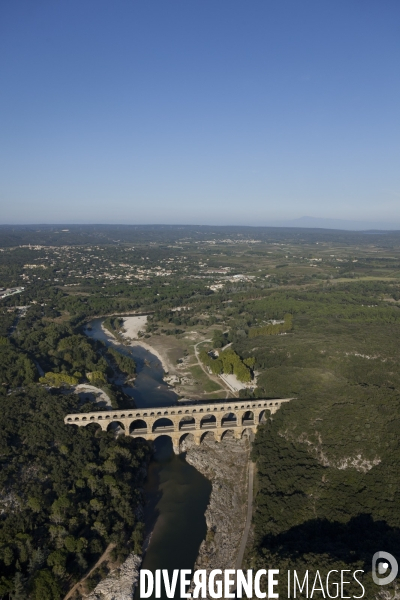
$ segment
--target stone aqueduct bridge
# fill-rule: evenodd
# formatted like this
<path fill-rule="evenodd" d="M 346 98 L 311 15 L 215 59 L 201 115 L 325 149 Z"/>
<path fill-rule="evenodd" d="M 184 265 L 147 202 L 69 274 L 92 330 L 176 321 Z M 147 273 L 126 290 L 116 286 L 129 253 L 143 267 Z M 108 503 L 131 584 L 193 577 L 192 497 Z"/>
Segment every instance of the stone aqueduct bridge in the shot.
<path fill-rule="evenodd" d="M 114 428 L 117 423 L 126 435 L 153 441 L 159 436 L 164 435 L 171 437 L 175 453 L 180 453 L 180 444 L 187 435 L 192 434 L 196 444 L 200 444 L 205 435 L 212 432 L 216 441 L 221 441 L 226 432 L 230 431 L 234 433 L 235 438 L 239 439 L 246 433 L 255 432 L 259 423 L 263 421 L 267 412 L 274 414 L 283 403 L 289 402 L 293 398 L 268 400 L 240 400 L 236 399 L 203 403 L 180 404 L 172 406 L 108 411 L 72 414 L 68 414 L 64 420 L 65 424 L 84 426 L 92 424 L 98 425 L 105 431 Z"/>

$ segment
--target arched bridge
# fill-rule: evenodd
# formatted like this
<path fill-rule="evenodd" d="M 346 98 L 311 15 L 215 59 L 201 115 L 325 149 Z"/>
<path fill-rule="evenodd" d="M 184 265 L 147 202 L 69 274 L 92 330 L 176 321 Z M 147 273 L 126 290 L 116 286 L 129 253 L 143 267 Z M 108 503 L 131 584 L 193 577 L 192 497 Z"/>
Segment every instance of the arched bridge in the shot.
<path fill-rule="evenodd" d="M 204 436 L 212 432 L 216 441 L 221 441 L 227 431 L 232 431 L 238 440 L 247 432 L 251 431 L 255 432 L 259 423 L 263 422 L 267 415 L 275 413 L 283 403 L 289 402 L 293 398 L 268 400 L 241 400 L 237 399 L 202 403 L 180 404 L 172 406 L 93 412 L 88 413 L 68 414 L 64 420 L 65 424 L 84 426 L 92 424 L 99 425 L 104 432 L 116 427 L 116 423 L 123 431 L 127 435 L 152 441 L 163 434 L 172 438 L 174 452 L 179 453 L 180 444 L 187 435 L 192 434 L 196 443 L 199 445 Z"/>

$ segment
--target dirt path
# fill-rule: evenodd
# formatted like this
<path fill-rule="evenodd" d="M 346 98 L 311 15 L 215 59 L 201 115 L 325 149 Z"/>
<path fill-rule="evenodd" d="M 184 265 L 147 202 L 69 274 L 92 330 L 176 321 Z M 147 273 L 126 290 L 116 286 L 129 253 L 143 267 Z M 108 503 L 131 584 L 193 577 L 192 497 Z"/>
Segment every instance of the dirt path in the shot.
<path fill-rule="evenodd" d="M 85 581 L 94 571 L 97 568 L 104 562 L 107 561 L 112 550 L 114 549 L 115 545 L 114 543 L 110 543 L 104 552 L 100 557 L 96 563 L 84 577 L 78 582 L 74 585 L 64 598 L 63 600 L 69 600 L 76 591 L 81 592 L 79 588 Z"/>
<path fill-rule="evenodd" d="M 248 482 L 248 496 L 247 509 L 246 524 L 243 532 L 238 554 L 235 567 L 236 570 L 241 569 L 242 564 L 245 550 L 247 543 L 252 519 L 253 499 L 254 472 L 255 467 L 254 463 L 250 461 L 249 463 Z"/>

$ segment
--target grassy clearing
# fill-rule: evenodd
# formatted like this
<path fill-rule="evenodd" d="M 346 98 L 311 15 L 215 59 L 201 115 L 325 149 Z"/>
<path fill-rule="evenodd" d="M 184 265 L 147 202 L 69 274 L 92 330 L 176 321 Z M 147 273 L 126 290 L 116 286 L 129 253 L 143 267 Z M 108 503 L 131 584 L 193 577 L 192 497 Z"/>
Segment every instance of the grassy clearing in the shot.
<path fill-rule="evenodd" d="M 201 385 L 205 392 L 210 393 L 220 391 L 222 390 L 222 387 L 208 377 L 201 368 L 201 367 L 197 365 L 190 368 L 193 378 Z"/>

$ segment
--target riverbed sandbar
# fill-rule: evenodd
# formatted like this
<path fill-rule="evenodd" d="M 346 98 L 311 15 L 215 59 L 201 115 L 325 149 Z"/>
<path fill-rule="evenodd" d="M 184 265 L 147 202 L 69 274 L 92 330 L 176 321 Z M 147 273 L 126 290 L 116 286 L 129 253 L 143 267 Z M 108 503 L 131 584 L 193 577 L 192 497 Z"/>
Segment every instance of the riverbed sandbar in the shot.
<path fill-rule="evenodd" d="M 123 330 L 121 333 L 123 337 L 129 341 L 130 340 L 137 339 L 139 336 L 139 332 L 144 333 L 148 317 L 145 315 L 141 315 L 137 316 L 131 316 L 123 318 Z"/>

